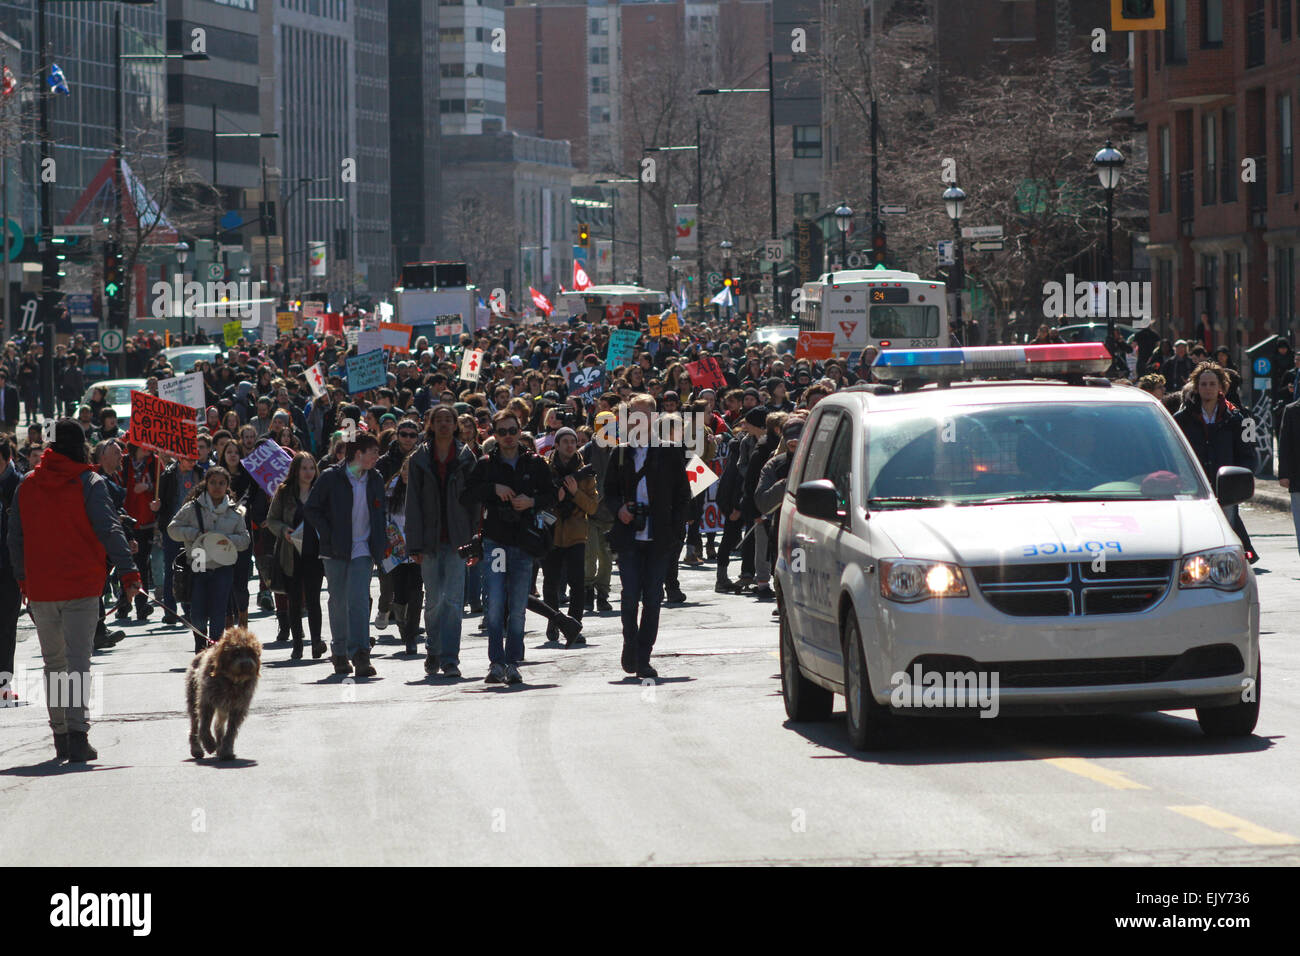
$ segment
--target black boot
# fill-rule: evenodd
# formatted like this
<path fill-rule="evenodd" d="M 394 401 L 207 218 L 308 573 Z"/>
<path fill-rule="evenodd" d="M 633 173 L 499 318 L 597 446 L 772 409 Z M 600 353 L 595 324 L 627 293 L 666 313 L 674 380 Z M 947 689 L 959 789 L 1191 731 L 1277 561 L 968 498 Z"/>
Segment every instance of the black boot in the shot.
<path fill-rule="evenodd" d="M 585 610 L 590 613 L 595 613 L 595 586 L 589 586 L 584 589 L 584 600 Z"/>
<path fill-rule="evenodd" d="M 278 626 L 278 630 L 275 643 L 287 642 L 290 640 L 291 630 L 291 624 L 287 610 L 282 610 L 277 607 L 276 612 Z M 299 631 L 301 628 L 299 621 Z"/>
<path fill-rule="evenodd" d="M 369 650 L 362 650 L 353 656 L 352 660 L 356 678 L 367 678 L 377 676 L 377 671 L 369 664 L 370 654 Z"/>
<path fill-rule="evenodd" d="M 73 762 L 85 762 L 98 759 L 98 752 L 89 744 L 87 732 L 69 732 L 68 737 L 68 761 Z"/>
<path fill-rule="evenodd" d="M 612 613 L 613 609 L 608 599 L 608 589 L 597 589 L 597 610 L 601 613 Z"/>
<path fill-rule="evenodd" d="M 54 740 L 56 752 L 56 759 L 61 760 L 66 760 L 69 755 L 69 734 L 65 733 L 54 733 Z"/>
<path fill-rule="evenodd" d="M 291 659 L 295 660 L 299 660 L 303 658 L 304 639 L 301 618 L 297 618 L 289 621 L 293 644 L 293 648 L 291 654 Z"/>
<path fill-rule="evenodd" d="M 325 642 L 318 636 L 314 636 L 312 640 L 312 655 L 313 659 L 318 659 L 326 653 L 328 648 Z"/>
<path fill-rule="evenodd" d="M 342 676 L 346 676 L 350 674 L 352 670 L 352 666 L 345 655 L 336 655 L 332 657 L 335 674 Z"/>

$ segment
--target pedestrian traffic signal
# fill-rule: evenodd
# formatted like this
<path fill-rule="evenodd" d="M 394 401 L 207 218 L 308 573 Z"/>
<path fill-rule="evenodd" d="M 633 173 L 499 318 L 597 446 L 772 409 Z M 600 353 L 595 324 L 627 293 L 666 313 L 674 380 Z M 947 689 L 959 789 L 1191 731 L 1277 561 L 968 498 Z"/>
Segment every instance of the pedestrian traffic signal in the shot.
<path fill-rule="evenodd" d="M 590 237 L 589 228 L 587 223 L 579 223 L 578 244 L 583 249 L 589 248 L 590 242 Z"/>
<path fill-rule="evenodd" d="M 121 258 L 116 249 L 110 246 L 106 254 L 104 268 L 104 293 L 106 301 L 112 301 L 118 298 L 122 291 L 122 283 Z"/>

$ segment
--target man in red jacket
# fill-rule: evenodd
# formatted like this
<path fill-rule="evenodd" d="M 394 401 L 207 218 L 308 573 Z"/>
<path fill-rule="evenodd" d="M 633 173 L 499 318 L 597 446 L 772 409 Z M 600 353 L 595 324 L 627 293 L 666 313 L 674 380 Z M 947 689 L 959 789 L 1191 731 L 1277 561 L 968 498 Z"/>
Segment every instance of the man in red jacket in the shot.
<path fill-rule="evenodd" d="M 44 451 L 38 465 L 19 485 L 10 511 L 8 545 L 14 576 L 29 603 L 45 663 L 47 706 L 58 758 L 81 763 L 99 757 L 89 743 L 87 709 L 90 687 L 90 663 L 108 561 L 119 574 L 128 602 L 141 587 L 141 579 L 105 480 L 89 466 L 84 429 L 73 419 L 57 420 L 54 443 Z"/>

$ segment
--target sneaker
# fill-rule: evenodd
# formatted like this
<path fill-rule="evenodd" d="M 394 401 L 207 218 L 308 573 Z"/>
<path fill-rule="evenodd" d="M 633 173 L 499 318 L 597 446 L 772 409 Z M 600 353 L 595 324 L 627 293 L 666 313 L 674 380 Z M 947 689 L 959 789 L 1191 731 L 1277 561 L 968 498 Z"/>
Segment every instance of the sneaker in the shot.
<path fill-rule="evenodd" d="M 621 666 L 625 673 L 632 674 L 636 672 L 636 659 L 635 646 L 625 642 L 623 646 L 621 657 Z"/>
<path fill-rule="evenodd" d="M 571 648 L 587 646 L 587 642 L 584 636 L 580 633 L 566 640 L 566 647 Z"/>
<path fill-rule="evenodd" d="M 656 670 L 648 664 L 638 668 L 635 675 L 640 679 L 657 679 L 658 675 Z"/>
<path fill-rule="evenodd" d="M 691 552 L 683 559 L 682 563 L 688 566 L 698 566 L 704 564 L 703 559 L 693 552 Z"/>
<path fill-rule="evenodd" d="M 504 670 L 504 679 L 506 684 L 511 685 L 519 684 L 524 681 L 518 667 L 512 663 L 507 665 Z"/>
<path fill-rule="evenodd" d="M 726 578 L 718 579 L 715 585 L 715 592 L 722 594 L 735 594 L 738 590 L 738 585 L 734 582 Z"/>
<path fill-rule="evenodd" d="M 486 676 L 484 682 L 490 684 L 501 684 L 505 682 L 506 669 L 500 664 L 492 663 Z"/>
<path fill-rule="evenodd" d="M 770 600 L 775 599 L 775 591 L 766 583 L 759 586 L 753 591 L 752 596 L 760 600 Z"/>
<path fill-rule="evenodd" d="M 735 584 L 737 591 L 742 591 L 754 587 L 754 577 L 751 575 L 742 575 L 736 580 Z"/>
<path fill-rule="evenodd" d="M 273 598 L 269 591 L 260 591 L 258 595 L 257 604 L 260 609 L 266 611 L 273 611 L 275 607 Z"/>
<path fill-rule="evenodd" d="M 377 611 L 373 624 L 374 627 L 381 630 L 386 629 L 389 624 L 390 612 L 384 611 Z"/>
<path fill-rule="evenodd" d="M 442 670 L 445 677 L 458 679 L 462 677 L 462 674 L 457 664 L 452 663 L 444 666 Z"/>

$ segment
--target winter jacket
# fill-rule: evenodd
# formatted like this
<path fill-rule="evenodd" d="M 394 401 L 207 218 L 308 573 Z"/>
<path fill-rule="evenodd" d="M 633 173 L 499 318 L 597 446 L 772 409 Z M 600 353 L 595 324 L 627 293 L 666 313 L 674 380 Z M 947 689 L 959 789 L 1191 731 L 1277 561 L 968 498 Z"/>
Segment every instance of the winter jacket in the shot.
<path fill-rule="evenodd" d="M 324 469 L 313 487 L 305 509 L 306 520 L 313 525 L 319 538 L 321 558 L 351 560 L 353 547 L 352 529 L 353 488 L 345 464 L 337 464 Z M 387 546 L 387 518 L 384 479 L 372 468 L 366 472 L 365 492 L 368 504 L 369 526 L 368 548 L 371 557 L 377 565 L 383 560 Z"/>
<path fill-rule="evenodd" d="M 790 455 L 784 453 L 770 457 L 762 466 L 756 485 L 754 503 L 759 513 L 765 515 L 778 514 L 786 492 L 786 482 L 790 466 Z"/>
<path fill-rule="evenodd" d="M 141 529 L 152 528 L 158 519 L 151 506 L 154 499 L 157 459 L 151 454 L 138 462 L 133 455 L 125 456 L 122 463 L 122 475 L 125 492 L 125 511 L 137 521 Z M 136 485 L 143 485 L 143 490 L 137 491 Z"/>
<path fill-rule="evenodd" d="M 437 463 L 430 443 L 422 442 L 412 454 L 405 503 L 405 538 L 407 554 L 433 553 L 442 543 L 443 516 L 446 516 L 448 545 L 458 547 L 469 542 L 477 530 L 480 509 L 477 504 L 462 502 L 476 464 L 476 457 L 468 446 L 456 441 L 452 460 L 448 468 L 445 503 Z"/>
<path fill-rule="evenodd" d="M 140 585 L 140 577 L 106 480 L 86 464 L 82 464 L 47 447 L 35 469 L 19 484 L 9 515 L 8 548 L 15 578 L 23 582 L 27 597 L 33 601 L 65 601 L 100 596 L 106 583 L 106 562 L 111 562 L 124 585 Z"/>
<path fill-rule="evenodd" d="M 297 574 L 299 555 L 297 547 L 284 538 L 285 532 L 295 530 L 301 522 L 304 526 L 302 555 L 319 556 L 319 540 L 311 523 L 305 520 L 305 504 L 296 493 L 277 493 L 269 505 L 266 527 L 275 540 L 274 556 L 285 575 L 291 578 Z"/>
<path fill-rule="evenodd" d="M 684 537 L 688 506 L 691 498 L 689 483 L 686 474 L 684 448 L 670 446 L 660 446 L 647 449 L 644 473 L 649 501 L 649 527 L 654 552 L 666 557 L 677 552 Z M 626 502 L 635 502 L 637 486 L 634 449 L 629 446 L 620 446 L 613 451 L 604 487 L 610 510 L 616 517 L 609 536 L 611 548 L 616 551 L 628 550 L 634 546 L 636 535 L 617 515 Z"/>
<path fill-rule="evenodd" d="M 1279 480 L 1286 479 L 1293 483 L 1300 477 L 1300 400 L 1285 406 L 1278 431 L 1278 453 L 1277 476 Z M 1293 493 L 1300 492 L 1300 485 L 1288 489 Z"/>
<path fill-rule="evenodd" d="M 743 507 L 744 513 L 741 518 L 748 523 L 765 513 L 757 506 L 755 498 L 760 475 L 763 467 L 778 450 L 782 440 L 769 432 L 756 446 L 750 457 L 750 461 L 745 473 Z"/>
<path fill-rule="evenodd" d="M 167 527 L 168 535 L 188 549 L 201 534 L 216 532 L 227 537 L 238 551 L 248 550 L 252 541 L 247 529 L 243 508 L 236 504 L 226 495 L 215 505 L 208 493 L 204 492 L 184 503 Z M 202 532 L 199 527 L 199 510 L 202 511 Z"/>
<path fill-rule="evenodd" d="M 596 488 L 600 490 L 604 487 L 612 446 L 602 444 L 593 439 L 581 447 L 578 451 L 584 462 L 593 465 L 596 470 Z M 590 515 L 590 523 L 601 529 L 607 530 L 615 519 L 608 507 L 608 500 L 604 494 L 600 494 L 596 511 Z"/>
<path fill-rule="evenodd" d="M 570 497 L 566 488 L 564 498 L 575 506 L 554 525 L 553 547 L 567 547 L 585 543 L 588 538 L 588 519 L 596 510 L 600 499 L 595 476 L 577 481 L 577 491 Z M 557 496 L 557 506 L 552 509 L 559 517 L 558 507 L 565 502 L 558 501 L 558 490 L 565 476 L 583 468 L 585 464 L 580 454 L 576 452 L 567 464 L 561 464 L 557 453 L 552 453 L 548 460 Z"/>
<path fill-rule="evenodd" d="M 750 458 L 758 442 L 750 435 L 746 435 L 738 441 L 733 440 L 730 446 L 726 466 L 722 473 L 716 498 L 719 509 L 724 518 L 739 507 L 743 512 L 745 481 Z"/>
<path fill-rule="evenodd" d="M 1204 422 L 1199 400 L 1187 405 L 1173 416 L 1190 443 L 1212 488 L 1216 488 L 1216 478 L 1219 468 L 1225 466 L 1241 466 L 1254 471 L 1257 466 L 1256 446 L 1243 440 L 1244 417 L 1237 407 L 1220 398 L 1212 424 Z"/>
<path fill-rule="evenodd" d="M 162 528 L 167 528 L 184 502 L 180 480 L 179 465 L 174 461 L 163 470 L 159 485 L 160 509 L 157 514 L 158 525 Z M 192 471 L 194 481 L 198 482 L 203 480 L 202 472 L 197 465 Z"/>
<path fill-rule="evenodd" d="M 479 458 L 462 497 L 463 503 L 483 506 L 485 510 L 482 524 L 484 537 L 505 546 L 519 546 L 524 527 L 533 520 L 538 512 L 551 508 L 556 500 L 549 467 L 543 459 L 520 447 L 514 467 L 500 459 L 500 447 L 494 447 L 492 452 Z M 508 502 L 502 502 L 496 495 L 495 484 L 502 484 L 516 493 L 532 498 L 535 504 L 531 509 L 510 514 L 513 510 Z"/>
<path fill-rule="evenodd" d="M 21 478 L 15 467 L 11 464 L 4 471 L 0 478 L 0 568 L 11 568 L 11 562 L 8 552 L 7 542 L 8 538 L 9 512 L 18 486 Z"/>

